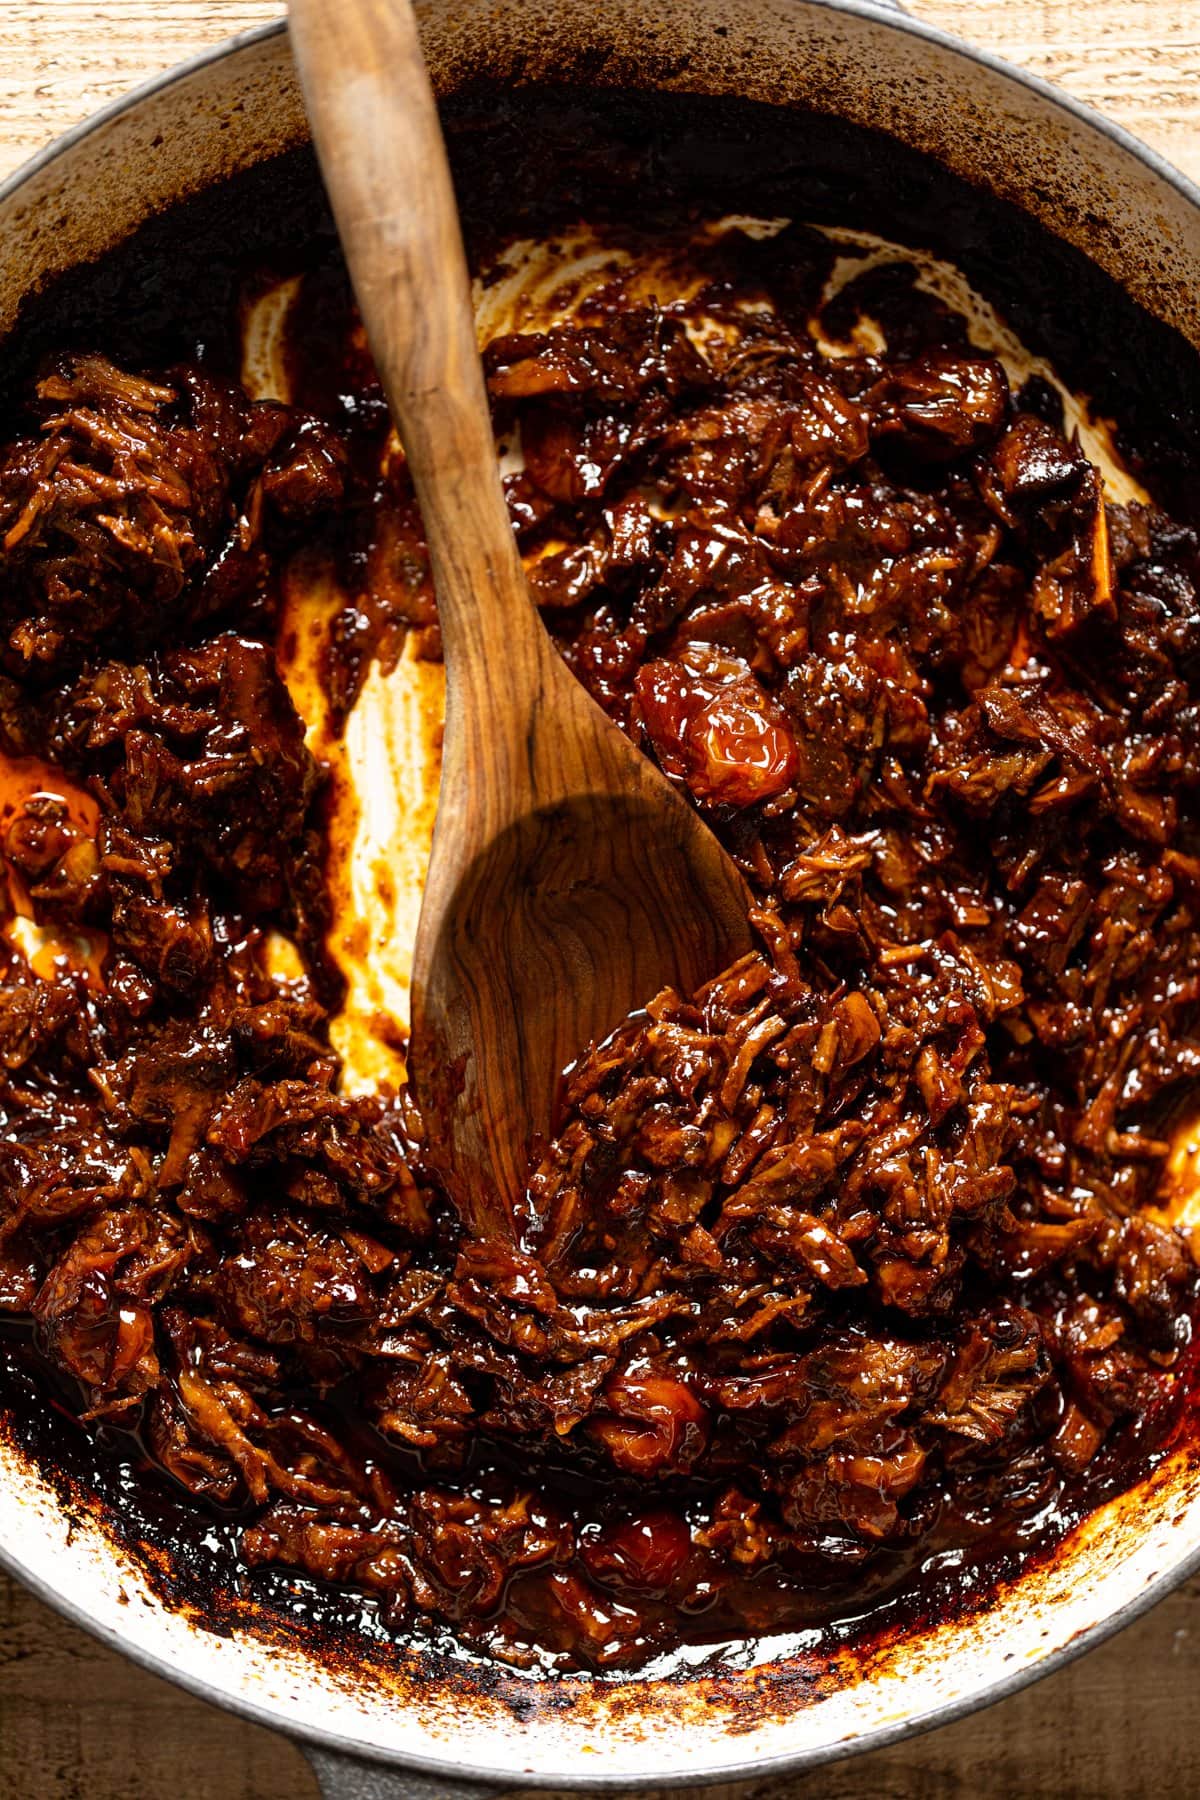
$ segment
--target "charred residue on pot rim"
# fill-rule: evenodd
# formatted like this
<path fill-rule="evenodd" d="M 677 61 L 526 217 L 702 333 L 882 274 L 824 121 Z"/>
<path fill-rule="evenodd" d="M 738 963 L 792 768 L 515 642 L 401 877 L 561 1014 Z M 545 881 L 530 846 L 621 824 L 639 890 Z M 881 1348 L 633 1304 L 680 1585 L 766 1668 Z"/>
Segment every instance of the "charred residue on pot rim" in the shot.
<path fill-rule="evenodd" d="M 374 1605 L 351 1594 L 333 1600 L 308 1581 L 281 1576 L 248 1584 L 233 1546 L 234 1526 L 212 1518 L 199 1522 L 185 1497 L 148 1483 L 128 1461 L 97 1451 L 94 1440 L 40 1385 L 18 1335 L 5 1332 L 0 1370 L 0 1438 L 49 1481 L 73 1529 L 103 1537 L 134 1589 L 144 1582 L 153 1596 L 202 1631 L 225 1637 L 249 1634 L 266 1646 L 304 1659 L 353 1693 L 367 1689 L 391 1706 L 453 1708 L 456 1716 L 504 1714 L 523 1726 L 551 1716 L 616 1728 L 635 1738 L 654 1733 L 656 1704 L 667 1704 L 676 1723 L 697 1722 L 733 1738 L 748 1734 L 768 1720 L 784 1720 L 844 1687 L 906 1670 L 914 1654 L 935 1658 L 960 1651 L 996 1607 L 1016 1592 L 1030 1609 L 1050 1604 L 1078 1578 L 1078 1540 L 1091 1535 L 1090 1576 L 1125 1553 L 1112 1516 L 1061 1520 L 1065 1535 L 1030 1560 L 1003 1557 L 979 1565 L 973 1580 L 924 1585 L 863 1620 L 850 1621 L 817 1643 L 783 1651 L 754 1666 L 716 1655 L 708 1667 L 679 1664 L 665 1674 L 613 1678 L 582 1675 L 535 1678 L 465 1655 L 447 1642 L 392 1638 L 378 1626 Z M 1195 1396 L 1173 1446 L 1154 1459 L 1137 1486 L 1109 1501 L 1106 1511 L 1123 1522 L 1159 1513 L 1172 1517 L 1200 1487 L 1200 1439 Z"/>

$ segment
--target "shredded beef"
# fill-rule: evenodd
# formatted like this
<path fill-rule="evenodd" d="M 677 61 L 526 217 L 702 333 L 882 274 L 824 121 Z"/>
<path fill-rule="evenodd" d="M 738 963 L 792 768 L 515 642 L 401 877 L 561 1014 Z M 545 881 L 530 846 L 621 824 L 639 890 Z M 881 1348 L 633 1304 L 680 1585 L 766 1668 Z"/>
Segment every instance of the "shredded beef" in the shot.
<path fill-rule="evenodd" d="M 498 430 L 522 443 L 509 506 L 547 623 L 579 679 L 707 817 L 755 889 L 757 950 L 693 995 L 663 992 L 570 1070 L 554 1139 L 536 1148 L 519 1238 L 472 1239 L 422 1167 L 420 1126 L 407 1095 L 342 1093 L 322 957 L 321 774 L 273 657 L 274 581 L 285 558 L 349 509 L 372 600 L 336 627 L 330 698 L 342 716 L 385 629 L 436 638 L 423 545 L 401 460 L 368 482 L 357 465 L 352 416 L 260 405 L 197 370 L 122 372 L 94 353 L 64 357 L 45 374 L 0 462 L 0 744 L 14 773 L 47 755 L 63 792 L 33 780 L 2 820 L 7 909 L 99 944 L 93 964 L 42 970 L 10 944 L 0 986 L 0 1310 L 32 1319 L 40 1352 L 85 1417 L 127 1430 L 197 1503 L 241 1512 L 244 1557 L 369 1592 L 397 1631 L 427 1620 L 508 1661 L 628 1667 L 685 1639 L 715 1642 L 813 1623 L 892 1587 L 923 1553 L 1031 1541 L 1069 1496 L 1099 1496 L 1172 1433 L 1186 1379 L 1196 1275 L 1190 1240 L 1161 1213 L 1170 1143 L 1200 1078 L 1200 544 L 1152 507 L 1115 505 L 1054 407 L 917 305 L 902 279 L 874 282 L 892 353 L 821 352 L 803 317 L 819 288 L 810 233 L 758 244 L 732 231 L 709 249 L 709 287 L 668 314 L 606 287 L 572 324 L 492 342 L 485 359 Z M 286 982 L 267 973 L 267 933 L 289 933 L 310 971 Z M 359 414 L 380 428 L 373 379 L 358 359 Z M 827 310 L 826 338 L 846 343 L 849 290 Z"/>

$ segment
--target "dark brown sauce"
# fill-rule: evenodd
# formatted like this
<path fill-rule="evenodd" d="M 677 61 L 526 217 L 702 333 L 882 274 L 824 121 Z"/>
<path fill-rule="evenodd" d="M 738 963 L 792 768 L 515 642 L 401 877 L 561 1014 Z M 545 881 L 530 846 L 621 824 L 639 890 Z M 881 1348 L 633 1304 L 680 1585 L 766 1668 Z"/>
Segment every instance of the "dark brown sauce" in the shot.
<path fill-rule="evenodd" d="M 371 1569 L 302 1537 L 306 1526 L 293 1515 L 262 1524 L 262 1497 L 252 1507 L 214 1426 L 177 1440 L 178 1410 L 147 1428 L 144 1396 L 158 1390 L 139 1342 L 108 1344 L 109 1317 L 72 1342 L 78 1302 L 54 1311 L 39 1297 L 40 1356 L 21 1327 L 6 1328 L 9 1430 L 43 1466 L 57 1466 L 76 1495 L 90 1489 L 129 1537 L 150 1547 L 155 1577 L 174 1598 L 231 1623 L 256 1605 L 313 1635 L 314 1640 L 404 1641 L 413 1629 L 441 1655 L 497 1653 L 536 1674 L 547 1667 L 694 1667 L 688 1646 L 709 1647 L 732 1667 L 753 1660 L 758 1638 L 785 1638 L 788 1649 L 815 1656 L 847 1644 L 960 1614 L 1037 1557 L 1044 1556 L 1090 1508 L 1142 1478 L 1190 1431 L 1192 1275 L 1171 1274 L 1168 1297 L 1138 1348 L 1139 1403 L 1089 1428 L 1100 1431 L 1078 1472 L 1060 1462 L 1033 1500 L 1016 1507 L 983 1492 L 975 1505 L 958 1478 L 933 1474 L 921 1491 L 921 1511 L 908 1502 L 907 1472 L 879 1474 L 877 1493 L 891 1507 L 891 1480 L 903 1529 L 838 1502 L 814 1536 L 812 1518 L 789 1522 L 790 1539 L 742 1572 L 701 1539 L 730 1484 L 734 1401 L 721 1401 L 745 1372 L 721 1353 L 710 1356 L 704 1329 L 688 1337 L 665 1324 L 620 1386 L 610 1381 L 593 1436 L 455 1434 L 453 1411 L 436 1419 L 421 1450 L 398 1448 L 357 1404 L 360 1364 L 347 1367 L 336 1333 L 325 1341 L 313 1326 L 308 1388 L 293 1366 L 282 1376 L 263 1367 L 250 1371 L 267 1401 L 253 1432 L 284 1444 L 279 1458 L 327 1474 L 337 1464 L 330 1447 L 300 1449 L 287 1420 L 295 1408 L 350 1456 L 357 1485 L 324 1507 L 341 1530 L 374 1533 Z M 10 366 L 24 370 L 45 347 L 98 348 L 133 370 L 160 369 L 182 356 L 198 364 L 206 379 L 235 370 L 238 300 L 272 273 L 306 272 L 291 352 L 298 402 L 321 421 L 276 427 L 258 414 L 237 425 L 235 473 L 213 475 L 215 499 L 210 540 L 193 531 L 197 565 L 220 565 L 220 577 L 184 577 L 168 598 L 185 609 L 184 635 L 195 656 L 172 660 L 150 619 L 142 647 L 159 686 L 139 714 L 140 700 L 114 699 L 94 682 L 96 665 L 126 652 L 102 606 L 86 629 L 94 634 L 81 659 L 59 651 L 53 606 L 28 626 L 40 669 L 51 672 L 24 685 L 52 721 L 63 756 L 91 780 L 113 822 L 133 818 L 132 774 L 111 752 L 95 757 L 79 724 L 115 711 L 117 737 L 158 731 L 156 755 L 191 756 L 202 734 L 214 760 L 257 730 L 273 689 L 255 640 L 270 634 L 273 565 L 300 541 L 332 544 L 357 599 L 340 623 L 330 692 L 344 714 L 370 658 L 393 633 L 434 626 L 410 497 L 399 487 L 380 492 L 373 473 L 387 422 L 361 350 L 347 347 L 344 280 L 325 223 L 312 226 L 307 166 L 294 159 L 192 209 L 206 231 L 183 232 L 178 220 L 157 220 L 132 256 L 71 278 L 29 315 Z M 1195 354 L 1143 316 L 1068 250 L 1052 246 L 1020 216 L 980 199 L 909 153 L 825 120 L 779 119 L 764 108 L 639 98 L 520 94 L 514 101 L 482 91 L 461 96 L 449 110 L 475 258 L 515 232 L 543 234 L 581 217 L 621 226 L 632 211 L 645 238 L 688 231 L 699 209 L 706 218 L 734 209 L 878 226 L 882 211 L 889 236 L 921 240 L 954 257 L 1021 324 L 1036 317 L 1039 332 L 1026 334 L 1128 428 L 1130 455 L 1167 505 L 1183 510 L 1197 430 Z M 266 789 L 251 785 L 229 815 L 242 823 L 231 851 L 222 814 L 184 817 L 202 845 L 207 926 L 196 926 L 187 893 L 169 888 L 172 945 L 155 949 L 128 921 L 145 896 L 127 897 L 109 971 L 133 1018 L 144 1003 L 186 1012 L 193 1002 L 160 998 L 224 987 L 186 1045 L 172 1039 L 172 1055 L 212 1058 L 206 1119 L 236 1079 L 264 1082 L 280 1068 L 318 1089 L 332 1077 L 310 1071 L 323 1061 L 321 1001 L 336 998 L 329 971 L 318 965 L 321 922 L 319 849 L 302 837 L 320 808 L 315 775 L 302 771 L 294 728 L 273 713 L 259 737 L 276 769 Z M 599 605 L 569 567 L 543 576 L 541 596 L 553 628 L 582 677 L 724 827 L 751 872 L 770 831 L 747 827 L 745 810 L 785 798 L 803 776 L 794 705 L 782 702 L 741 626 L 711 653 L 688 661 L 669 638 L 670 618 L 648 628 L 653 658 L 618 643 L 626 618 L 641 517 L 625 519 L 634 563 L 621 565 Z M 347 1328 L 362 1311 L 364 1290 L 378 1297 L 377 1257 L 406 1260 L 444 1282 L 460 1247 L 437 1198 L 413 1196 L 399 1170 L 407 1156 L 419 1172 L 406 1124 L 382 1108 L 356 1113 L 352 1141 L 379 1156 L 381 1190 L 399 1196 L 375 1240 L 366 1230 L 373 1201 L 356 1193 L 348 1217 L 356 1238 L 346 1261 L 321 1211 L 342 1173 L 306 1146 L 277 1157 L 276 1180 L 299 1183 L 296 1208 L 308 1209 L 294 1230 L 286 1216 L 273 1243 L 239 1240 L 229 1257 L 264 1276 L 297 1246 L 335 1261 L 331 1305 L 345 1305 Z M 579 417 L 568 408 L 605 413 L 605 381 L 625 379 L 634 354 L 661 356 L 669 405 L 694 408 L 705 381 L 679 342 L 674 366 L 660 322 L 644 344 L 606 343 L 628 311 L 619 295 L 593 324 L 608 373 L 581 375 L 579 346 L 512 345 L 492 352 L 491 373 L 502 419 L 515 408 L 542 470 L 526 529 L 534 539 L 551 513 L 536 510 L 551 500 L 582 538 L 592 519 L 571 484 L 588 480 L 576 438 L 563 444 L 553 431 Z M 204 1170 L 216 1186 L 164 1239 L 138 1214 L 147 1255 L 188 1255 L 201 1273 L 166 1332 L 155 1324 L 160 1356 L 185 1372 L 203 1371 L 213 1351 L 194 1335 L 210 1309 L 243 1327 L 261 1299 L 212 1300 L 226 1277 L 212 1262 L 208 1237 L 240 1215 L 221 1182 L 252 1183 L 256 1163 L 243 1175 L 240 1141 L 260 1125 L 247 1114 L 224 1120 L 233 1175 Z M 902 280 L 873 287 L 871 302 L 905 372 L 920 363 L 922 380 L 980 383 L 968 400 L 955 389 L 944 408 L 970 423 L 995 402 L 990 375 L 969 368 L 951 321 L 938 316 Z M 280 1030 L 270 1009 L 254 936 L 265 924 L 282 921 L 314 959 L 313 992 Z M 116 1140 L 149 1144 L 154 1155 L 183 1167 L 202 1139 L 179 1128 L 193 1098 L 186 1084 L 162 1101 L 129 1098 Z M 611 1259 L 623 1226 L 580 1253 L 581 1238 L 552 1265 L 561 1298 L 584 1309 L 628 1300 Z M 874 483 L 911 495 L 940 489 L 939 461 L 895 400 L 896 436 L 880 449 Z M 931 1346 L 998 1297 L 971 1271 L 961 1296 L 899 1326 L 906 1350 L 933 1363 Z M 268 521 L 250 548 L 219 545 L 221 509 L 241 489 L 243 458 L 260 482 Z M 841 1006 L 848 980 L 828 942 L 817 945 L 828 980 L 816 999 L 801 993 L 775 953 L 777 1003 L 799 1024 L 814 1006 Z M 169 456 L 187 456 L 194 486 L 210 479 L 200 459 L 210 452 L 183 434 L 217 403 L 194 385 L 190 410 L 161 409 Z M 1156 524 L 1157 536 L 1133 547 L 1165 582 L 1188 578 L 1195 547 Z M 1064 1423 L 1064 1393 L 1051 1382 L 1030 1402 L 1021 1450 L 1032 1455 Z M 61 1097 L 76 1103 L 77 1045 L 37 1072 L 50 1133 Z M 1096 1305 L 1110 1304 L 1109 1269 L 1071 1273 L 1059 1292 L 1050 1283 L 1036 1299 L 1046 1317 L 1091 1287 Z M 74 368 L 57 403 L 84 408 L 124 405 L 119 387 Z M 414 1602 L 411 1527 L 403 1521 L 410 1492 L 435 1489 L 423 1527 L 432 1548 L 418 1557 L 418 1580 L 433 1597 Z M 520 1311 L 525 1265 L 485 1262 L 476 1274 Z M 802 244 L 789 266 L 766 271 L 794 300 L 796 283 L 816 283 L 821 256 Z M 988 1021 L 988 1054 L 1011 1062 L 1017 1080 L 1043 1080 L 1038 1050 L 1013 1058 Z M 566 414 L 529 408 L 529 374 L 550 372 Z M 990 453 L 1009 418 L 1009 400 L 955 455 Z M 1031 1294 L 1030 1270 L 1017 1265 L 997 1285 L 1012 1318 Z M 264 233 L 249 257 L 228 224 L 251 198 Z M 782 1325 L 772 1352 L 782 1359 L 813 1351 L 811 1327 Z M 822 1329 L 862 1328 L 849 1300 L 820 1298 Z M 84 686 L 69 702 L 45 699 L 63 654 Z M 644 1020 L 620 1050 L 629 1071 L 657 1051 Z M 455 1581 L 454 1558 L 499 1543 L 485 1573 Z M 585 1116 L 587 1060 L 566 1085 L 566 1122 Z M 523 1492 L 549 1495 L 518 1528 L 496 1522 Z M 137 846 L 110 838 L 105 875 L 120 881 Z M 84 1386 L 51 1388 L 47 1401 L 43 1358 L 47 1351 Z M 448 1333 L 445 1361 L 481 1355 L 479 1335 Z M 254 1354 L 285 1362 L 293 1341 L 263 1329 Z M 108 1056 L 116 1028 L 89 1002 L 87 1027 Z M 597 1218 L 605 1218 L 615 1193 L 603 1169 L 589 1190 Z M 477 1362 L 467 1402 L 477 1405 L 498 1356 L 485 1342 L 489 1364 Z M 867 370 L 859 387 L 837 390 L 851 411 L 889 369 Z M 1063 271 L 1069 269 L 1090 330 L 1062 306 Z M 998 1438 L 994 1466 L 980 1468 L 981 1487 L 1006 1472 L 1011 1446 Z M 546 1218 L 565 1192 L 552 1162 L 541 1194 Z M 216 655 L 213 633 L 234 623 L 249 642 Z M 1026 419 L 1047 412 L 1046 395 L 1022 395 L 1017 410 Z M 103 1421 L 85 1433 L 73 1420 L 82 1406 L 98 1409 Z M 7 728 L 11 747 L 30 729 L 18 705 Z M 379 564 L 380 520 L 388 523 L 389 585 Z M 241 1540 L 247 1520 L 260 1532 L 251 1568 Z M 175 814 L 154 814 L 155 832 L 179 837 Z M 163 1444 L 171 1441 L 176 1487 L 163 1484 Z M 231 439 L 225 423 L 211 427 L 218 463 Z M 399 1538 L 377 1528 L 389 1523 L 383 1492 L 402 1522 Z M 698 1028 L 687 1008 L 666 1020 L 671 1030 Z M 172 260 L 187 237 L 194 281 Z M 1084 523 L 1093 513 L 1077 483 L 1071 503 Z M 696 1217 L 706 1234 L 720 1222 L 715 1203 Z M 1194 823 L 1185 813 L 1177 843 L 1190 852 Z M 673 1131 L 693 1128 L 685 1105 L 669 1121 Z M 132 268 L 144 299 L 126 311 Z M 929 676 L 930 701 L 944 699 L 941 673 Z M 794 402 L 797 394 L 753 390 L 752 397 Z M 710 1470 L 707 1435 L 726 1448 Z M 39 1286 L 46 1276 L 46 1251 L 33 1252 Z M 1065 457 L 1051 419 L 1045 444 Z M 127 1029 L 121 1054 L 137 1051 L 137 1032 Z M 207 974 L 214 953 L 233 976 Z M 1065 584 L 1059 610 L 1076 629 Z M 207 725 L 179 715 L 188 708 L 207 713 Z M 1010 1319 L 1002 1321 L 1004 1350 L 1012 1350 Z M 298 215 L 304 219 L 305 249 L 297 254 Z M 442 1496 L 448 1493 L 467 1510 L 457 1517 Z"/>

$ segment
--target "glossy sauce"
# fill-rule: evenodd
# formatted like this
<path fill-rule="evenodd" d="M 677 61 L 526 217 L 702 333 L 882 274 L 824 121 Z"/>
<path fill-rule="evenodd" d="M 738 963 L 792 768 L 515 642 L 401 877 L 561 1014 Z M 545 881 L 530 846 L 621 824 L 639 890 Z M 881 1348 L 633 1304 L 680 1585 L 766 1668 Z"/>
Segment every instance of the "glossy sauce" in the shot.
<path fill-rule="evenodd" d="M 968 1603 L 1157 1461 L 1188 1427 L 1194 1278 L 1187 1242 L 1157 1226 L 1168 1127 L 1155 1084 L 1173 1054 L 1170 1105 L 1189 1094 L 1186 957 L 1137 988 L 1142 958 L 1186 940 L 1194 836 L 1185 744 L 1169 782 L 1120 694 L 1166 644 L 1182 684 L 1158 716 L 1188 719 L 1194 547 L 1181 527 L 1125 509 L 1146 492 L 1042 359 L 1028 358 L 995 315 L 954 318 L 954 275 L 860 238 L 696 211 L 647 231 L 605 222 L 490 247 L 479 307 L 513 520 L 546 621 L 581 680 L 710 817 L 761 892 L 763 953 L 700 1000 L 663 996 L 566 1077 L 561 1130 L 533 1173 L 528 1242 L 472 1245 L 426 1177 L 402 1081 L 406 960 L 437 773 L 437 624 L 411 494 L 335 267 L 246 278 L 242 370 L 253 399 L 291 402 L 310 417 L 245 405 L 194 368 L 140 390 L 122 370 L 65 362 L 49 400 L 111 415 L 141 476 L 186 467 L 198 516 L 177 522 L 184 631 L 129 646 L 101 615 L 40 700 L 90 812 L 66 806 L 58 858 L 98 842 L 104 882 L 72 864 L 63 892 L 102 943 L 104 985 L 70 1022 L 33 986 L 34 1037 L 10 1036 L 0 1271 L 12 1315 L 33 1314 L 37 1362 L 123 1465 L 121 1504 L 177 1549 L 192 1516 L 219 1567 L 286 1604 L 530 1669 L 654 1670 L 721 1649 L 735 1665 Z M 1092 969 L 1087 906 L 1107 936 L 1134 1034 L 1157 1005 L 1163 1045 L 1124 1069 L 1124 1112 L 1109 1075 L 1073 1100 L 1061 1070 L 1092 1049 L 1079 998 Z M 1072 633 L 1095 631 L 1111 682 L 1098 719 L 1071 652 Z M 43 643 L 61 591 L 34 557 L 26 635 Z M 1098 832 L 1096 861 L 1062 869 L 1060 847 Z M 136 485 L 121 549 L 138 589 Z M 1114 620 L 1117 599 L 1150 592 L 1159 613 Z M 396 772 L 402 804 L 382 820 L 367 804 Z M 1089 812 L 1108 783 L 1123 794 L 1112 824 Z M 86 419 L 72 420 L 74 453 L 97 454 Z"/>

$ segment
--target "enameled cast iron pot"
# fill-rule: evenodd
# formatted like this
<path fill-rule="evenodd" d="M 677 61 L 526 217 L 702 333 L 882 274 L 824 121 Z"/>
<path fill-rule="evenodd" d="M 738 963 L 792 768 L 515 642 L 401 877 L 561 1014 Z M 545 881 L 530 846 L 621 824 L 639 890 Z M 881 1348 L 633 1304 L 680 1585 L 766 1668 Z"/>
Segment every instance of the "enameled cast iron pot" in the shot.
<path fill-rule="evenodd" d="M 879 1746 L 989 1703 L 1074 1656 L 1133 1619 L 1200 1565 L 1200 1461 L 1180 1450 L 1133 1492 L 1101 1509 L 1052 1556 L 967 1618 L 916 1629 L 865 1652 L 780 1664 L 718 1679 L 538 1683 L 416 1655 L 402 1668 L 361 1654 L 318 1659 L 299 1636 L 265 1632 L 251 1620 L 215 1631 L 191 1609 L 171 1605 L 94 1510 L 70 1504 L 51 1466 L 31 1460 L 0 1430 L 0 1562 L 46 1601 L 140 1663 L 209 1700 L 301 1739 L 328 1796 L 458 1796 L 482 1783 L 621 1788 L 769 1776 Z M 982 190 L 1014 203 L 1113 277 L 1152 314 L 1200 348 L 1200 192 L 1134 140 L 1038 81 L 870 0 L 426 0 L 420 11 L 435 82 L 446 93 L 476 74 L 732 96 L 802 107 L 886 132 Z M 307 132 L 282 23 L 247 35 L 165 76 L 61 139 L 0 189 L 0 335 L 9 332 L 26 293 L 113 248 L 152 215 L 302 142 Z"/>

